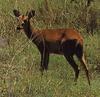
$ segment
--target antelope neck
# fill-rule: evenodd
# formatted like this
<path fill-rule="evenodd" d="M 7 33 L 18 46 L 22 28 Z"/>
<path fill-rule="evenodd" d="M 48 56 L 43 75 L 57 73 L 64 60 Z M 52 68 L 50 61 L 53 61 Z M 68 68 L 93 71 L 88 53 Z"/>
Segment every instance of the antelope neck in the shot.
<path fill-rule="evenodd" d="M 29 39 L 31 39 L 33 37 L 32 30 L 30 23 L 29 21 L 24 27 L 25 34 L 26 34 Z"/>
<path fill-rule="evenodd" d="M 38 38 L 39 38 L 35 31 L 33 32 L 32 28 L 30 24 L 30 22 L 28 22 L 28 24 L 24 26 L 24 31 L 27 37 L 33 41 L 31 42 L 34 42 L 37 46 L 39 42 L 40 42 Z"/>

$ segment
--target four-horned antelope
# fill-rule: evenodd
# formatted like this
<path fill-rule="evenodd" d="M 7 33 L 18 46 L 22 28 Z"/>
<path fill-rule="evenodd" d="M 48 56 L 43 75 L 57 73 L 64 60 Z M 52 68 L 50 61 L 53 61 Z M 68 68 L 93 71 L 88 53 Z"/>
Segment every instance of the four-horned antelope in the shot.
<path fill-rule="evenodd" d="M 41 55 L 41 72 L 43 72 L 43 71 L 48 69 L 49 57 L 50 54 L 53 53 L 61 55 L 65 55 L 64 56 L 69 63 L 72 67 L 74 69 L 75 75 L 75 81 L 77 81 L 79 75 L 79 71 L 78 66 L 75 62 L 73 56 L 74 55 L 76 55 L 79 60 L 84 68 L 85 70 L 85 71 L 89 85 L 90 85 L 90 82 L 88 69 L 87 65 L 85 61 L 83 50 L 83 39 L 82 37 L 79 33 L 79 32 L 73 29 L 53 29 L 37 30 L 33 30 L 30 23 L 30 19 L 35 15 L 35 12 L 36 11 L 32 10 L 25 15 L 21 15 L 19 11 L 17 10 L 13 10 L 14 14 L 17 18 L 19 21 L 20 25 L 18 25 L 17 30 L 19 30 L 23 29 L 27 37 L 32 40 L 32 41 L 37 47 Z"/>

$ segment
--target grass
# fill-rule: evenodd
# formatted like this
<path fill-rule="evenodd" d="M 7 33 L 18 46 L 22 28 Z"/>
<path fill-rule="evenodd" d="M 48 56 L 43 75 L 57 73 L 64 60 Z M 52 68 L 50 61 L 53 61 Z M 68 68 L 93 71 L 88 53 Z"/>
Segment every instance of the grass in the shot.
<path fill-rule="evenodd" d="M 100 84 L 99 82 L 100 78 L 99 74 L 94 71 L 91 72 L 92 76 L 91 81 L 91 87 L 89 87 L 85 76 L 83 72 L 82 70 L 77 84 L 76 86 L 73 80 L 74 80 L 74 76 L 72 68 L 69 66 L 64 58 L 64 57 L 56 55 L 51 55 L 50 59 L 49 68 L 48 72 L 46 73 L 41 77 L 41 75 L 39 71 L 39 64 L 40 58 L 39 53 L 34 45 L 29 41 L 22 45 L 22 44 L 18 39 L 14 45 L 15 48 L 10 47 L 2 48 L 0 50 L 0 94 L 1 97 L 99 97 L 100 93 Z M 91 38 L 95 40 L 94 41 L 90 40 L 90 38 L 89 37 L 85 38 L 86 44 L 89 45 L 91 41 L 95 45 L 91 47 L 93 48 L 86 47 L 87 54 L 87 58 L 89 61 L 89 65 L 93 70 L 96 68 L 92 68 L 92 66 L 96 66 L 97 59 L 99 63 L 99 54 L 94 48 L 98 49 L 98 42 L 96 43 L 94 43 L 99 36 L 96 36 L 96 35 Z M 91 49 L 94 52 L 90 52 Z"/>
<path fill-rule="evenodd" d="M 90 37 L 85 33 L 80 33 L 83 35 L 85 44 L 84 45 L 85 49 L 85 53 L 88 63 L 91 76 L 91 86 L 88 85 L 85 75 L 83 70 L 81 70 L 77 85 L 75 85 L 74 80 L 74 73 L 71 67 L 69 66 L 64 57 L 56 55 L 51 55 L 50 58 L 49 69 L 47 73 L 45 72 L 42 78 L 39 69 L 40 59 L 40 55 L 35 45 L 30 42 L 32 41 L 28 41 L 26 37 L 23 32 L 21 33 L 16 33 L 15 29 L 17 24 L 12 12 L 13 9 L 16 8 L 20 9 L 23 13 L 25 13 L 27 9 L 33 8 L 36 9 L 36 10 L 38 14 L 38 5 L 42 6 L 41 5 L 42 0 L 41 1 L 34 0 L 34 2 L 31 0 L 27 0 L 23 1 L 23 0 L 18 1 L 10 0 L 1 0 L 0 3 L 0 36 L 7 39 L 9 43 L 9 44 L 2 48 L 0 48 L 0 97 L 100 97 L 100 67 L 97 72 L 97 70 L 96 70 L 100 64 L 100 49 L 99 45 L 100 41 L 100 35 L 98 30 L 95 35 Z M 34 24 L 33 24 L 35 28 L 39 28 L 40 29 L 48 27 L 52 27 L 51 26 L 47 26 L 43 21 L 39 20 L 39 16 L 37 14 L 35 18 L 36 20 Z M 55 24 L 54 23 L 54 27 L 65 27 L 64 23 L 63 26 L 62 23 L 57 25 Z M 69 0 L 68 2 L 65 3 L 69 3 Z M 49 6 L 52 6 L 52 2 L 51 5 Z M 69 25 L 66 24 L 68 27 Z M 61 4 L 57 5 L 60 6 L 60 5 Z M 74 9 L 69 9 L 72 10 Z"/>

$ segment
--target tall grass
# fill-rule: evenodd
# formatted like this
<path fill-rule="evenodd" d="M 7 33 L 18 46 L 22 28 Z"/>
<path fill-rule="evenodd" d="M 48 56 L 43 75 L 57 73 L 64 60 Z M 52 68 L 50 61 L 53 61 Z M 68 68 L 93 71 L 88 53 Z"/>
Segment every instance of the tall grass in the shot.
<path fill-rule="evenodd" d="M 40 55 L 37 49 L 33 43 L 27 39 L 23 32 L 19 33 L 16 33 L 16 28 L 17 22 L 13 14 L 12 10 L 16 8 L 20 10 L 21 12 L 25 14 L 27 10 L 31 9 L 35 9 L 36 11 L 36 15 L 34 18 L 33 22 L 33 26 L 35 29 L 52 28 L 76 27 L 72 21 L 73 21 L 77 18 L 80 11 L 77 5 L 74 2 L 71 6 L 70 1 L 71 0 L 56 0 L 52 1 L 48 0 L 48 6 L 45 5 L 45 0 L 14 0 L 0 0 L 0 36 L 7 39 L 7 40 L 9 44 L 2 48 L 0 48 L 0 97 L 99 97 L 100 95 L 100 81 L 99 83 L 100 77 L 100 69 L 99 67 L 100 63 L 99 58 L 100 60 L 100 45 L 99 47 L 100 40 L 100 36 L 99 31 L 93 36 L 89 36 L 84 32 L 84 28 L 80 24 L 79 30 L 84 33 L 81 33 L 84 38 L 84 41 L 85 53 L 89 67 L 90 72 L 91 76 L 91 87 L 89 87 L 83 70 L 80 73 L 79 79 L 77 84 L 76 86 L 73 80 L 74 78 L 74 73 L 72 68 L 71 67 L 64 58 L 64 57 L 56 55 L 51 55 L 50 59 L 49 68 L 48 72 L 46 73 L 41 77 L 41 75 L 39 71 L 40 61 Z M 49 11 L 45 8 L 48 7 Z M 73 8 L 76 6 L 77 10 L 76 9 Z M 81 1 L 84 2 L 84 0 Z M 81 7 L 81 2 L 80 5 Z"/>

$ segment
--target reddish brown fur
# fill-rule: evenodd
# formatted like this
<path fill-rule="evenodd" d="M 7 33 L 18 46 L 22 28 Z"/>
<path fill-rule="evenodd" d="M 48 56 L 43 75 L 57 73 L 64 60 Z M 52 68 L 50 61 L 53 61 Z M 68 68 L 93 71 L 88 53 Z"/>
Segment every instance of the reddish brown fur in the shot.
<path fill-rule="evenodd" d="M 21 24 L 21 27 L 17 27 L 18 30 L 23 29 L 27 37 L 32 40 L 32 42 L 36 44 L 37 47 L 40 52 L 41 56 L 41 69 L 42 73 L 43 71 L 48 69 L 49 58 L 49 54 L 53 53 L 60 54 L 64 55 L 66 59 L 72 67 L 74 69 L 75 73 L 75 80 L 77 80 L 79 73 L 78 65 L 76 64 L 74 60 L 73 55 L 76 55 L 82 64 L 83 68 L 84 67 L 89 84 L 90 84 L 89 76 L 88 72 L 88 68 L 84 58 L 83 47 L 83 39 L 79 32 L 77 30 L 73 29 L 50 29 L 38 30 L 34 30 L 31 28 L 30 19 L 34 16 L 35 12 L 35 11 L 31 10 L 33 11 L 29 12 L 27 16 L 20 15 L 19 11 L 15 10 L 14 9 L 14 14 L 19 20 Z"/>
<path fill-rule="evenodd" d="M 83 39 L 79 32 L 74 29 L 44 29 L 46 30 L 41 30 L 37 32 L 40 33 L 43 35 L 44 39 L 48 41 L 48 42 L 61 41 L 63 42 L 67 40 L 71 40 L 76 39 L 82 46 L 83 44 Z M 32 32 L 34 32 L 33 30 Z"/>

